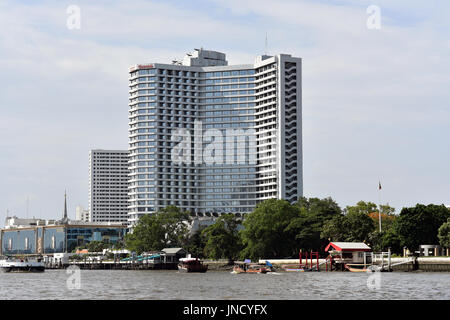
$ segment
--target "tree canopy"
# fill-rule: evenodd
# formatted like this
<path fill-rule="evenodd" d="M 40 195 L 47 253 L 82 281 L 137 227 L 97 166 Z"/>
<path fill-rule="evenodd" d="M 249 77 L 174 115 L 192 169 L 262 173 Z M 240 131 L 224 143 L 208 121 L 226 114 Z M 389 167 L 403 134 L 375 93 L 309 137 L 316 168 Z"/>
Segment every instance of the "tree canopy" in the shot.
<path fill-rule="evenodd" d="M 450 215 L 450 211 L 443 205 L 436 205 L 432 204 L 428 205 L 418 204 L 414 207 L 406 208 L 402 209 L 396 223 L 395 230 L 401 240 L 403 245 L 407 247 L 411 250 L 417 250 L 421 244 L 439 244 L 438 234 L 438 230 L 441 225 L 446 222 Z"/>
<path fill-rule="evenodd" d="M 181 211 L 178 207 L 173 206 L 169 206 L 152 215 L 145 215 L 140 218 L 132 233 L 126 235 L 125 239 L 127 248 L 132 251 L 139 253 L 153 251 L 159 251 L 166 247 L 181 247 L 186 245 L 189 235 L 189 230 L 186 222 L 190 220 L 189 213 Z"/>
<path fill-rule="evenodd" d="M 214 259 L 226 258 L 232 261 L 237 258 L 241 249 L 241 243 L 238 228 L 240 221 L 236 218 L 234 214 L 228 214 L 222 215 L 215 221 L 215 223 L 207 227 L 202 231 L 201 235 L 207 240 L 204 248 L 204 252 L 207 257 Z"/>
<path fill-rule="evenodd" d="M 371 233 L 375 231 L 376 226 L 374 220 L 368 215 L 377 207 L 372 203 L 366 203 L 361 201 L 355 206 L 347 206 L 343 213 L 333 217 L 325 223 L 322 229 L 322 237 L 334 241 L 357 242 L 369 242 Z"/>
<path fill-rule="evenodd" d="M 247 214 L 243 222 L 244 229 L 240 231 L 241 237 L 244 247 L 244 249 L 241 254 L 242 258 L 258 259 L 263 257 L 268 258 L 279 258 L 288 257 L 296 253 L 298 248 L 296 241 L 297 231 L 293 228 L 289 226 L 292 220 L 299 217 L 299 212 L 298 208 L 292 205 L 287 200 L 269 199 L 258 204 L 255 210 L 251 213 Z"/>
<path fill-rule="evenodd" d="M 301 249 L 310 250 L 319 250 L 324 248 L 328 243 L 327 239 L 321 236 L 321 232 L 325 223 L 329 220 L 341 214 L 341 209 L 337 203 L 330 198 L 321 199 L 317 198 L 307 198 L 303 197 L 295 204 L 299 211 L 298 217 L 294 218 L 288 227 L 288 230 L 291 230 L 296 233 L 295 237 L 298 245 Z"/>
<path fill-rule="evenodd" d="M 342 210 L 332 198 L 323 199 L 302 197 L 294 205 L 285 200 L 269 199 L 258 204 L 253 212 L 247 214 L 242 222 L 232 214 L 222 215 L 211 225 L 203 228 L 190 235 L 188 225 L 190 218 L 189 214 L 174 206 L 170 206 L 152 215 L 143 215 L 132 233 L 125 236 L 125 243 L 127 248 L 138 253 L 153 251 L 159 251 L 165 247 L 183 247 L 195 255 L 215 259 L 226 258 L 232 260 L 239 258 L 249 258 L 255 260 L 262 258 L 280 258 L 297 257 L 300 249 L 322 251 L 329 241 L 365 242 L 376 251 L 384 251 L 390 248 L 395 253 L 401 253 L 403 246 L 415 251 L 421 244 L 437 244 L 439 241 L 444 248 L 450 246 L 450 212 L 444 205 L 425 205 L 419 204 L 411 208 L 403 208 L 398 216 L 394 214 L 395 209 L 387 205 L 382 206 L 382 233 L 378 228 L 378 208 L 374 203 L 361 201 Z"/>
<path fill-rule="evenodd" d="M 281 258 L 297 256 L 300 249 L 313 250 L 319 250 L 326 245 L 327 240 L 321 237 L 321 231 L 325 222 L 340 214 L 341 210 L 337 203 L 330 198 L 321 199 L 317 198 L 307 198 L 301 197 L 298 202 L 293 205 L 284 200 L 270 199 L 260 203 L 254 211 L 247 216 L 243 223 L 244 228 L 241 232 L 242 241 L 244 246 L 242 257 L 249 257 L 253 259 L 262 258 Z"/>
<path fill-rule="evenodd" d="M 86 246 L 89 252 L 102 252 L 103 250 L 111 247 L 111 245 L 107 243 L 100 241 L 90 241 Z"/>
<path fill-rule="evenodd" d="M 450 218 L 448 218 L 447 222 L 443 223 L 438 230 L 438 235 L 439 241 L 441 246 L 445 248 L 450 248 Z"/>

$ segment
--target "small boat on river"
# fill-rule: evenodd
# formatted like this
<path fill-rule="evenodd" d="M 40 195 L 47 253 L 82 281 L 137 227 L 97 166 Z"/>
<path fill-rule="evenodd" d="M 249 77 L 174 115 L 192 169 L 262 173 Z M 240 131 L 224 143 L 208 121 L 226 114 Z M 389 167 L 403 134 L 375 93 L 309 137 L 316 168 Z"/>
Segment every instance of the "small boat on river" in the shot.
<path fill-rule="evenodd" d="M 30 261 L 27 259 L 17 259 L 9 257 L 0 259 L 0 270 L 7 273 L 12 272 L 30 273 L 33 272 L 45 272 L 45 266 L 43 262 L 39 259 L 35 261 Z"/>
<path fill-rule="evenodd" d="M 258 263 L 244 262 L 240 261 L 236 261 L 232 273 L 237 274 L 245 273 L 260 274 L 265 274 L 271 271 L 272 270 L 265 265 L 263 265 Z"/>
<path fill-rule="evenodd" d="M 372 272 L 376 269 L 371 266 L 367 266 L 363 264 L 345 264 L 345 269 L 351 272 Z"/>
<path fill-rule="evenodd" d="M 290 272 L 305 272 L 305 269 L 296 265 L 282 265 L 281 268 L 283 271 Z"/>
<path fill-rule="evenodd" d="M 190 273 L 194 272 L 203 273 L 207 272 L 208 268 L 208 265 L 202 264 L 204 263 L 197 258 L 181 258 L 180 260 L 179 258 L 178 270 L 181 272 L 186 272 Z"/>

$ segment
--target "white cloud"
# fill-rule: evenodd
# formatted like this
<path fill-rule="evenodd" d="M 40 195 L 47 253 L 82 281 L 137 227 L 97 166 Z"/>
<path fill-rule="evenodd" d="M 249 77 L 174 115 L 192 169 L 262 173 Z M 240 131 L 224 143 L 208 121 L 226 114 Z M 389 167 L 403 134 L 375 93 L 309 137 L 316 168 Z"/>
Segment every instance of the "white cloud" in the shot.
<path fill-rule="evenodd" d="M 216 8 L 204 10 L 199 3 L 178 6 L 169 3 L 132 1 L 120 2 L 78 2 L 81 9 L 81 30 L 66 29 L 66 3 L 49 1 L 33 5 L 5 1 L 0 6 L 0 84 L 2 88 L 0 123 L 4 134 L 0 141 L 8 157 L 0 159 L 1 166 L 8 168 L 8 184 L 0 189 L 2 203 L 17 211 L 24 206 L 12 195 L 36 192 L 36 204 L 48 218 L 61 213 L 63 188 L 69 189 L 69 205 L 87 204 L 87 161 L 89 148 L 127 148 L 127 71 L 132 64 L 150 62 L 169 62 L 198 46 L 226 52 L 231 64 L 251 63 L 255 55 L 264 51 L 265 32 L 269 37 L 269 53 L 289 53 L 303 58 L 304 126 L 304 161 L 305 193 L 309 196 L 331 196 L 344 205 L 361 200 L 377 201 L 377 182 L 382 177 L 386 192 L 385 200 L 398 207 L 419 202 L 447 202 L 449 174 L 444 159 L 449 156 L 443 137 L 447 137 L 450 118 L 448 85 L 450 70 L 449 57 L 450 41 L 442 27 L 448 24 L 444 14 L 427 9 L 419 2 L 376 1 L 382 10 L 382 30 L 367 30 L 366 25 L 366 8 L 372 1 L 340 1 L 339 5 L 308 1 L 215 1 Z"/>

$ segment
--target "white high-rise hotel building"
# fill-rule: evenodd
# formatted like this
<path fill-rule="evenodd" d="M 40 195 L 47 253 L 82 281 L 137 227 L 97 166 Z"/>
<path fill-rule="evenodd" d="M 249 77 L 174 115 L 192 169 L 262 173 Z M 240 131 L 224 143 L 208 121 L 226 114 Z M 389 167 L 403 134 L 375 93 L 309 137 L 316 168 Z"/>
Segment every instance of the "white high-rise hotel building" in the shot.
<path fill-rule="evenodd" d="M 301 59 L 282 54 L 274 56 L 260 56 L 251 64 L 229 66 L 223 53 L 197 49 L 180 61 L 175 61 L 171 64 L 150 63 L 130 68 L 129 89 L 129 168 L 130 172 L 128 218 L 130 225 L 135 224 L 141 215 L 154 212 L 171 204 L 200 215 L 207 213 L 247 213 L 252 211 L 258 202 L 271 198 L 281 198 L 293 202 L 303 195 L 302 165 L 302 114 Z M 180 163 L 173 158 L 173 149 L 180 146 L 180 138 L 176 133 L 183 129 L 190 134 L 185 143 L 192 152 L 184 153 L 185 160 L 193 160 Z M 246 161 L 197 161 L 199 156 L 209 154 L 213 156 L 223 155 L 223 159 L 246 159 Z M 214 150 L 211 154 L 211 143 L 219 143 Z M 222 133 L 224 137 L 217 140 L 217 133 Z M 234 132 L 234 137 L 225 137 Z"/>

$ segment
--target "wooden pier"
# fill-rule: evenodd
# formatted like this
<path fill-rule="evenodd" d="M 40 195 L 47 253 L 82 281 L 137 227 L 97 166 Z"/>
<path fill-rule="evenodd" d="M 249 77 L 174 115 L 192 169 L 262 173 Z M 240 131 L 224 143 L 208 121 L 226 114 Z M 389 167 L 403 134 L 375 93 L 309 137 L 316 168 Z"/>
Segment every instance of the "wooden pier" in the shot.
<path fill-rule="evenodd" d="M 154 263 L 143 261 L 79 261 L 77 262 L 69 262 L 68 264 L 64 264 L 46 263 L 46 269 L 65 269 L 71 266 L 75 266 L 83 270 L 178 270 L 178 263 L 174 262 L 164 263 Z"/>

